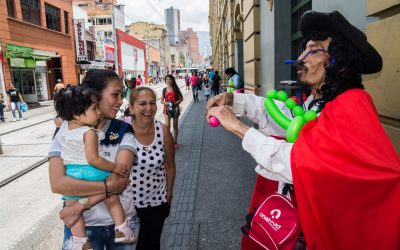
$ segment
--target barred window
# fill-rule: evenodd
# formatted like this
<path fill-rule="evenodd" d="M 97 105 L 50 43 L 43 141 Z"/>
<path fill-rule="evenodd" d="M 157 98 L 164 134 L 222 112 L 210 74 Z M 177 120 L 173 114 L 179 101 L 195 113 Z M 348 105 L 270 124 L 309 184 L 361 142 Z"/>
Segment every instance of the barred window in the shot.
<path fill-rule="evenodd" d="M 41 26 L 40 15 L 40 1 L 38 0 L 21 0 L 20 3 L 21 3 L 21 7 L 22 17 L 24 21 L 37 25 Z"/>
<path fill-rule="evenodd" d="M 69 34 L 69 21 L 68 16 L 69 18 L 68 12 L 64 11 L 64 17 L 65 33 L 68 34 Z"/>
<path fill-rule="evenodd" d="M 46 19 L 47 28 L 50 29 L 57 31 L 61 31 L 60 26 L 60 9 L 57 8 L 50 5 L 46 3 L 45 5 Z"/>
<path fill-rule="evenodd" d="M 14 0 L 7 0 L 7 9 L 8 15 L 9 17 L 13 17 L 14 19 L 15 15 L 14 4 Z"/>

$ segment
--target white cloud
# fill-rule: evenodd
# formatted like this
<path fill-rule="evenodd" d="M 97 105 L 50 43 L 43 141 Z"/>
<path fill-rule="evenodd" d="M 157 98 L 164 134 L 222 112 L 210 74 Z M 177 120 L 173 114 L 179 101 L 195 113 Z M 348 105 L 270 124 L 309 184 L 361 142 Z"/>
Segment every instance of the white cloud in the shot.
<path fill-rule="evenodd" d="M 118 0 L 119 4 L 125 4 L 126 25 L 137 21 L 142 21 L 158 23 L 158 24 L 165 23 L 164 10 L 171 7 L 180 10 L 180 15 L 181 29 L 185 30 L 188 28 L 192 28 L 196 31 L 209 31 L 208 17 L 209 7 L 209 1 L 205 0 L 141 0 Z M 156 9 L 151 8 L 148 2 Z"/>

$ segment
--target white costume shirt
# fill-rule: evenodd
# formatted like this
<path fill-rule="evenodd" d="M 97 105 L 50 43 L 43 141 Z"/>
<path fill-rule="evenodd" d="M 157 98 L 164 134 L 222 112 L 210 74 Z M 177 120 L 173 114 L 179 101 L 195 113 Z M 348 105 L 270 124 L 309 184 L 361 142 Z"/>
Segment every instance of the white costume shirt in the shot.
<path fill-rule="evenodd" d="M 266 98 L 250 94 L 238 94 L 234 93 L 233 104 L 232 108 L 236 116 L 246 117 L 259 126 L 259 130 L 252 128 L 249 129 L 244 136 L 242 143 L 243 149 L 250 153 L 258 164 L 255 171 L 262 176 L 268 179 L 274 180 L 291 184 L 293 183 L 291 170 L 290 153 L 294 144 L 282 140 L 278 140 L 270 136 L 286 137 L 286 131 L 277 124 L 267 113 L 264 107 L 264 99 Z M 284 103 L 280 101 L 275 101 L 278 107 L 287 117 L 291 117 L 291 113 L 289 109 L 285 107 Z M 307 98 L 305 102 L 306 107 L 313 99 L 312 95 Z"/>

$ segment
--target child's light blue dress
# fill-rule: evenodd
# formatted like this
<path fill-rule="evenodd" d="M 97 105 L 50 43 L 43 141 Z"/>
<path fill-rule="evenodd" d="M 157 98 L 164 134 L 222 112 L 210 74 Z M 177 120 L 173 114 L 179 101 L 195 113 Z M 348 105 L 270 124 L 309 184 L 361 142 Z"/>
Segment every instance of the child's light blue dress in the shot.
<path fill-rule="evenodd" d="M 100 144 L 100 140 L 103 140 L 105 136 L 103 132 L 87 126 L 69 130 L 68 125 L 68 121 L 64 121 L 61 126 L 54 139 L 60 144 L 61 148 L 61 157 L 63 160 L 66 167 L 66 175 L 73 178 L 83 180 L 96 181 L 100 181 L 104 180 L 109 176 L 111 172 L 109 171 L 102 170 L 91 165 L 87 162 L 85 153 L 84 134 L 90 130 L 94 130 L 98 134 L 99 140 L 98 148 L 99 150 L 99 156 L 105 158 L 102 151 Z M 80 198 L 75 196 L 63 196 L 63 199 L 71 199 L 76 200 Z"/>

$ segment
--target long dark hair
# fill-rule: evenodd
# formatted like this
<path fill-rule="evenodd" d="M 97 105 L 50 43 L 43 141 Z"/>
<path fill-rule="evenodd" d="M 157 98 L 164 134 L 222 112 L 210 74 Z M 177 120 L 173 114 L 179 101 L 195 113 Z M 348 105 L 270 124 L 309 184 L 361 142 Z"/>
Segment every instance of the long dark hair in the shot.
<path fill-rule="evenodd" d="M 114 72 L 109 70 L 101 69 L 95 69 L 97 70 L 92 70 L 88 71 L 85 77 L 82 82 L 82 86 L 93 89 L 99 94 L 99 95 L 101 99 L 101 94 L 102 92 L 112 80 L 117 80 L 121 82 L 122 84 L 121 80 L 118 75 Z"/>
<path fill-rule="evenodd" d="M 172 85 L 174 92 L 179 98 L 179 99 L 183 99 L 183 96 L 179 88 L 176 83 L 175 77 L 171 74 L 169 74 L 165 76 L 165 83 L 168 76 L 171 80 L 172 78 Z M 164 98 L 166 97 L 164 96 L 163 96 Z"/>
<path fill-rule="evenodd" d="M 328 102 L 333 100 L 334 98 L 347 90 L 356 88 L 359 89 L 364 89 L 362 82 L 361 74 L 363 67 L 362 62 L 363 58 L 360 52 L 348 41 L 341 36 L 335 33 L 323 31 L 312 31 L 305 41 L 311 40 L 316 41 L 325 41 L 329 36 L 332 40 L 328 48 L 328 54 L 334 59 L 333 63 L 327 64 L 325 67 L 326 74 L 325 75 L 325 82 L 318 91 L 318 92 L 322 97 L 313 101 L 318 105 L 321 110 Z"/>

